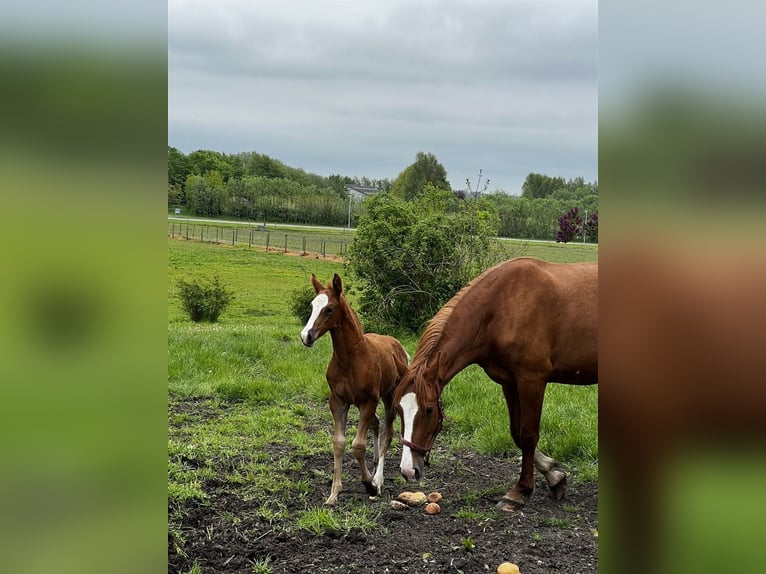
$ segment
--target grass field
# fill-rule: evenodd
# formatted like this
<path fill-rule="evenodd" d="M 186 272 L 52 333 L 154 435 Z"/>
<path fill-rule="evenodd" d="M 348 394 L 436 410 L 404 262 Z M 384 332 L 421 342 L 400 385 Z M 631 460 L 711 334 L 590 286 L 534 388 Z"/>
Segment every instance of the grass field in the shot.
<path fill-rule="evenodd" d="M 222 244 L 247 245 L 251 241 L 254 247 L 264 249 L 266 232 L 269 232 L 270 250 L 283 251 L 286 244 L 288 250 L 300 252 L 305 248 L 309 253 L 320 253 L 324 242 L 326 255 L 343 255 L 356 234 L 354 229 L 348 230 L 332 228 L 316 228 L 284 225 L 260 227 L 251 222 L 218 224 L 212 223 L 197 223 L 179 220 L 168 220 L 168 236 L 177 236 L 201 239 L 210 242 L 218 238 Z M 598 257 L 598 244 L 573 242 L 565 244 L 561 243 L 501 238 L 501 243 L 506 249 L 509 257 L 529 256 L 557 262 L 597 261 Z M 248 233 L 255 230 L 250 241 Z M 237 236 L 233 235 L 236 228 Z M 219 234 L 215 235 L 217 227 Z"/>
<path fill-rule="evenodd" d="M 308 284 L 311 273 L 327 281 L 335 272 L 346 276 L 342 262 L 262 252 L 242 247 L 219 246 L 180 240 L 169 241 L 168 332 L 169 389 L 171 396 L 198 397 L 245 400 L 263 404 L 277 404 L 283 401 L 320 405 L 329 397 L 324 372 L 332 352 L 330 337 L 323 338 L 311 349 L 304 348 L 298 339 L 302 324 L 289 312 L 292 292 Z M 507 456 L 517 451 L 509 436 L 506 407 L 499 386 L 490 381 L 478 367 L 469 367 L 445 388 L 444 401 L 453 422 L 442 437 L 462 448 L 474 448 L 480 452 Z M 597 465 L 597 388 L 549 385 L 541 433 L 541 448 L 575 466 L 588 477 L 595 476 Z M 176 281 L 181 278 L 218 275 L 235 294 L 235 299 L 217 324 L 193 324 L 185 316 L 176 293 Z M 552 244 L 527 244 L 528 253 L 554 260 L 570 261 L 584 254 L 580 249 Z M 414 355 L 417 336 L 400 337 L 410 355 Z M 597 253 L 592 246 L 583 248 L 588 259 Z M 322 415 L 329 426 L 331 419 L 328 411 Z"/>
<path fill-rule="evenodd" d="M 169 405 L 168 481 L 170 538 L 180 554 L 184 552 L 184 535 L 179 526 L 185 500 L 205 501 L 207 481 L 236 485 L 240 493 L 273 492 L 292 497 L 304 496 L 309 483 L 298 478 L 285 483 L 285 474 L 300 468 L 304 458 L 321 454 L 330 465 L 332 417 L 326 404 L 329 393 L 324 373 L 332 352 L 330 337 L 321 338 L 313 348 L 304 348 L 298 336 L 303 325 L 290 312 L 293 291 L 308 284 L 312 272 L 325 282 L 336 272 L 346 277 L 343 262 L 301 257 L 234 246 L 168 239 L 168 367 Z M 439 446 L 454 450 L 468 450 L 500 457 L 514 457 L 520 453 L 510 439 L 507 410 L 499 386 L 489 380 L 478 367 L 468 367 L 446 387 L 443 396 L 446 413 L 450 418 L 438 440 Z M 596 479 L 598 470 L 598 388 L 549 385 L 543 413 L 540 448 L 568 466 L 576 482 Z M 176 285 L 178 278 L 192 279 L 217 276 L 234 292 L 235 299 L 216 324 L 190 322 L 181 308 Z M 292 529 L 324 529 L 323 520 L 333 520 L 338 529 L 364 528 L 370 510 L 363 507 L 337 510 L 330 518 L 313 507 L 288 519 Z M 558 261 L 592 260 L 597 258 L 597 247 L 528 243 L 520 255 L 532 255 Z M 264 445 L 281 443 L 287 448 L 279 459 L 261 457 Z M 279 497 L 258 510 L 264 517 L 281 515 Z M 414 355 L 418 337 L 414 335 L 400 338 L 410 355 Z M 349 418 L 348 441 L 352 440 L 358 413 L 352 408 Z M 214 462 L 222 459 L 237 461 L 224 468 Z"/>

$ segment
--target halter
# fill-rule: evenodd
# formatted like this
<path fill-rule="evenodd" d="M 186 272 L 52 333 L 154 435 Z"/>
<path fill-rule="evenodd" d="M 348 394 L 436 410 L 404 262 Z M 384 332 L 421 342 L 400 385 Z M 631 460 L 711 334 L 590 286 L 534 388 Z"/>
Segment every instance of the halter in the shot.
<path fill-rule="evenodd" d="M 437 427 L 427 448 L 422 447 L 406 439 L 402 434 L 400 440 L 403 445 L 420 454 L 423 455 L 425 464 L 430 465 L 430 452 L 436 437 L 442 429 L 442 424 L 445 417 L 443 410 L 443 406 L 441 396 L 441 389 L 437 383 L 437 387 L 439 390 L 439 395 L 437 403 L 438 413 L 439 418 Z"/>

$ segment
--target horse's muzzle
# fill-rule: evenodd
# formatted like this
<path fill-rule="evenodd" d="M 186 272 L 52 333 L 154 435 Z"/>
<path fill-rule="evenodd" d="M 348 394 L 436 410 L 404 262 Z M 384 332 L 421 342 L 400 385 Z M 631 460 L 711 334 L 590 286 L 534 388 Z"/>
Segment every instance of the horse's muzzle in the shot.
<path fill-rule="evenodd" d="M 313 330 L 309 330 L 305 335 L 301 334 L 301 340 L 303 344 L 307 347 L 312 347 L 316 340 L 314 336 Z"/>

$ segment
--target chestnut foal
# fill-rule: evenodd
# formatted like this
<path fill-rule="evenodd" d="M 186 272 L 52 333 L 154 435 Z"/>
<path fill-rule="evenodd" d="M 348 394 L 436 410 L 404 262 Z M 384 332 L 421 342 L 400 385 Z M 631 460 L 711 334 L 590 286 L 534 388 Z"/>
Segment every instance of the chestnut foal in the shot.
<path fill-rule="evenodd" d="M 353 404 L 359 409 L 359 425 L 352 443 L 352 453 L 360 466 L 362 482 L 370 496 L 380 496 L 384 479 L 384 458 L 391 442 L 394 418 L 393 395 L 410 359 L 399 341 L 389 336 L 363 332 L 361 323 L 344 296 L 342 279 L 335 273 L 332 281 L 324 287 L 312 273 L 311 281 L 317 296 L 311 302 L 312 313 L 301 333 L 302 343 L 310 348 L 328 330 L 333 341 L 333 354 L 325 375 L 330 389 L 329 405 L 334 421 L 333 447 L 334 459 L 331 492 L 325 504 L 334 505 L 342 488 L 342 460 L 346 444 L 345 432 L 349 407 Z M 368 427 L 373 435 L 375 474 L 371 475 L 365 463 L 366 441 Z M 382 398 L 385 412 L 382 428 L 376 414 L 377 404 Z"/>

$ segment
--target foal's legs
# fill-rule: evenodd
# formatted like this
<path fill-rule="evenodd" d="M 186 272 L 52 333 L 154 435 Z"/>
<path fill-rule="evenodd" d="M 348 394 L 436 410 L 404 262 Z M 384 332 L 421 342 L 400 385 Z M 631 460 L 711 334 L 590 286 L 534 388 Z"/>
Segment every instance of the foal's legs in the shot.
<path fill-rule="evenodd" d="M 379 429 L 379 422 L 375 414 L 377 401 L 370 401 L 359 406 L 360 415 L 358 429 L 352 444 L 352 453 L 359 465 L 361 474 L 362 481 L 369 495 L 375 497 L 378 493 L 372 483 L 372 477 L 366 465 L 365 459 L 367 430 L 369 425 L 375 429 Z"/>
<path fill-rule="evenodd" d="M 334 422 L 333 447 L 334 462 L 333 463 L 333 476 L 331 492 L 325 503 L 327 505 L 334 505 L 337 501 L 338 495 L 342 489 L 342 461 L 345 450 L 345 431 L 349 406 L 348 404 L 341 400 L 333 394 L 331 394 L 329 403 Z"/>
<path fill-rule="evenodd" d="M 384 460 L 392 438 L 393 428 L 393 423 L 395 416 L 395 412 L 392 405 L 392 398 L 383 398 L 385 412 L 383 424 L 381 429 L 378 443 L 376 446 L 376 460 L 377 465 L 372 483 L 377 492 L 377 496 L 381 494 L 384 480 Z"/>

